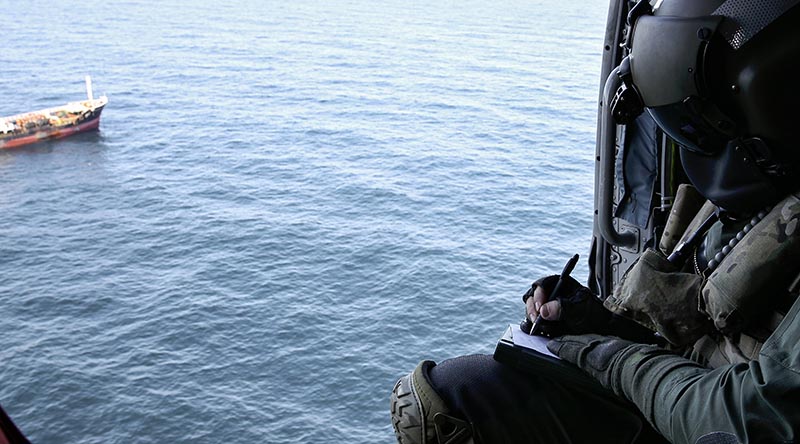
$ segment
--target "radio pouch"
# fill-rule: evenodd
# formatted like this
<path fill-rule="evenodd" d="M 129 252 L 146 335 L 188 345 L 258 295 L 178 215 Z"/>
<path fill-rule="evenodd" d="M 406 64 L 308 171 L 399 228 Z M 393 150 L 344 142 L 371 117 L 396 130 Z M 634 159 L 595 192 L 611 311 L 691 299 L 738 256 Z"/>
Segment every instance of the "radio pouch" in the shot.
<path fill-rule="evenodd" d="M 611 295 L 604 302 L 605 307 L 614 313 L 633 320 L 658 333 L 673 345 L 680 346 L 692 343 L 709 331 L 713 326 L 708 319 L 699 309 L 700 292 L 704 282 L 703 276 L 679 271 L 675 265 L 669 262 L 663 254 L 655 250 L 648 248 L 637 260 L 624 276 Z"/>

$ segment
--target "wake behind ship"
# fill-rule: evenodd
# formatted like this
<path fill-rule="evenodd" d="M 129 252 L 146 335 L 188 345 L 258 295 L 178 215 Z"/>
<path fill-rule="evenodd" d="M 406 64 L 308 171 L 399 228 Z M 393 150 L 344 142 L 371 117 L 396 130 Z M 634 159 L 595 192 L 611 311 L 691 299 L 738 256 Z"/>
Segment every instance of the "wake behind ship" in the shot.
<path fill-rule="evenodd" d="M 0 149 L 12 148 L 39 142 L 44 140 L 61 138 L 87 131 L 94 130 L 99 127 L 101 113 L 108 101 L 106 95 L 95 99 L 92 93 L 91 78 L 86 76 L 87 100 L 73 102 L 57 107 L 0 118 Z"/>

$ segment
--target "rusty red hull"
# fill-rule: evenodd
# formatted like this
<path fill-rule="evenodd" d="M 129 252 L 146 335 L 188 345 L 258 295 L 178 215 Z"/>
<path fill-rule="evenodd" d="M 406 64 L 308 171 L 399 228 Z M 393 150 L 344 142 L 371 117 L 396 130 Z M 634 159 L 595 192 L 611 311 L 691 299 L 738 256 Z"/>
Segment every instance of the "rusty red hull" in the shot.
<path fill-rule="evenodd" d="M 103 97 L 98 99 L 69 103 L 63 106 L 4 118 L 0 120 L 0 149 L 8 149 L 32 144 L 47 140 L 58 139 L 85 132 L 95 130 L 99 127 L 101 114 L 107 102 L 107 98 Z"/>

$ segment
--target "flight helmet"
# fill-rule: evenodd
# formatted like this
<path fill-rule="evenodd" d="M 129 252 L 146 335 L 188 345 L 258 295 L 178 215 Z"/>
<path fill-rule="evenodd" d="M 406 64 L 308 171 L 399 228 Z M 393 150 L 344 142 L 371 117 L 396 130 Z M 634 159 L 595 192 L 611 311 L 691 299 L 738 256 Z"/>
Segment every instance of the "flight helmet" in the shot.
<path fill-rule="evenodd" d="M 703 195 L 722 208 L 735 213 L 750 213 L 800 187 L 800 21 L 800 0 L 660 0 L 651 2 L 641 0 L 632 8 L 628 17 L 630 31 L 625 43 L 630 52 L 618 68 L 622 83 L 611 106 L 612 114 L 618 123 L 627 123 L 646 109 L 661 129 L 681 146 L 681 160 L 688 178 Z"/>

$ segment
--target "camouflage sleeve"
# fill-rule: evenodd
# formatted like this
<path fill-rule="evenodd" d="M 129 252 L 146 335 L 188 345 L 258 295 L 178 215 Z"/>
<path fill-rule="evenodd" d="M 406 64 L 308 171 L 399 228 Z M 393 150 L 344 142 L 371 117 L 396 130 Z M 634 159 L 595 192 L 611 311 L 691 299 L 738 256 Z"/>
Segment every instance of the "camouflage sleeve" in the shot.
<path fill-rule="evenodd" d="M 800 315 L 800 299 L 794 305 L 782 323 L 765 344 L 758 359 L 749 363 L 721 367 L 713 370 L 704 368 L 689 360 L 665 353 L 657 348 L 638 345 L 626 348 L 611 363 L 607 371 L 613 374 L 608 380 L 611 389 L 634 402 L 656 428 L 673 443 L 725 443 L 800 442 Z"/>

